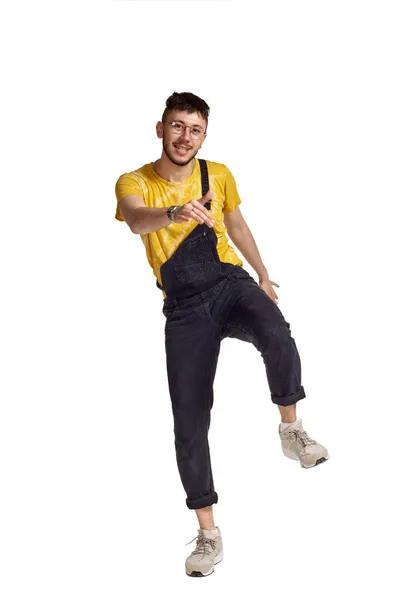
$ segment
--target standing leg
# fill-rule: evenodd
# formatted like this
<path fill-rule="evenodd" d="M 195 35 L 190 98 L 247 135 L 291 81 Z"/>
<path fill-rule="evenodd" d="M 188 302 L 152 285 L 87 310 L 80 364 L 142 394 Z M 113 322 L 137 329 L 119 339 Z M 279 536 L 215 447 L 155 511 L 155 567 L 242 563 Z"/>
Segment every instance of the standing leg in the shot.
<path fill-rule="evenodd" d="M 213 511 L 213 506 L 210 506 L 199 509 L 195 509 L 199 524 L 199 527 L 204 530 L 210 530 L 215 529 L 215 525 Z"/>
<path fill-rule="evenodd" d="M 220 335 L 214 325 L 205 319 L 200 308 L 177 308 L 167 320 L 165 328 L 165 339 L 168 380 L 174 420 L 175 447 L 178 469 L 182 483 L 187 495 L 186 502 L 189 509 L 198 509 L 208 507 L 218 502 L 218 496 L 214 489 L 208 438 L 208 433 L 210 425 L 211 409 L 213 405 L 213 385 L 220 348 Z M 204 524 L 208 524 L 206 518 Z"/>

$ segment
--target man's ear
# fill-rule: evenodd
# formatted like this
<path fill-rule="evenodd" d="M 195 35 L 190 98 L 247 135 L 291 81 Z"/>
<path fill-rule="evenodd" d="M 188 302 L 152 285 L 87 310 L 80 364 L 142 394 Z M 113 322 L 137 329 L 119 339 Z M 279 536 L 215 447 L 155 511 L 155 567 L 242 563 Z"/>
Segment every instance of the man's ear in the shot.
<path fill-rule="evenodd" d="M 156 125 L 156 131 L 158 138 L 162 138 L 163 136 L 163 123 L 160 121 L 158 121 Z"/>

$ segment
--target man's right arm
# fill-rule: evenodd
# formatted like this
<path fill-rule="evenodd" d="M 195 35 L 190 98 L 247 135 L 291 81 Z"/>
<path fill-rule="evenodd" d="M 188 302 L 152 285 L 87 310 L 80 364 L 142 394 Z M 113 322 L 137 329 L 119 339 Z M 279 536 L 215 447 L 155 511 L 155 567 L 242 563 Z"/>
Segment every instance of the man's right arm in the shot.
<path fill-rule="evenodd" d="M 148 208 L 141 197 L 131 194 L 123 197 L 119 203 L 119 211 L 133 233 L 142 234 L 152 233 L 168 226 L 171 222 L 167 215 L 167 208 Z"/>

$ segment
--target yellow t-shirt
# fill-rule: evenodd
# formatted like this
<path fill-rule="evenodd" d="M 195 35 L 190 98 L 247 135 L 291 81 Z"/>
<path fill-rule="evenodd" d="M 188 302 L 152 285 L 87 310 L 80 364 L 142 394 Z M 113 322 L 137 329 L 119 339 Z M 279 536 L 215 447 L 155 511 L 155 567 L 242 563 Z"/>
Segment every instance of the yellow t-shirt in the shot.
<path fill-rule="evenodd" d="M 151 162 L 132 172 L 122 174 L 116 182 L 115 191 L 117 202 L 115 218 L 120 221 L 124 221 L 119 209 L 119 201 L 126 195 L 134 194 L 143 198 L 145 205 L 150 208 L 166 208 L 172 205 L 181 205 L 193 199 L 199 200 L 202 196 L 200 164 L 195 157 L 195 167 L 190 177 L 183 181 L 176 183 L 167 181 L 156 173 Z M 232 246 L 229 245 L 223 218 L 223 212 L 232 212 L 241 202 L 233 175 L 225 165 L 207 160 L 209 179 L 209 186 L 213 191 L 211 199 L 211 211 L 214 221 L 214 230 L 218 239 L 217 250 L 221 261 L 241 266 L 243 265 Z M 195 220 L 178 224 L 173 223 L 153 233 L 141 234 L 141 238 L 145 246 L 148 261 L 161 286 L 160 268 L 173 254 L 178 247 L 198 224 Z M 167 296 L 163 290 L 164 299 Z"/>

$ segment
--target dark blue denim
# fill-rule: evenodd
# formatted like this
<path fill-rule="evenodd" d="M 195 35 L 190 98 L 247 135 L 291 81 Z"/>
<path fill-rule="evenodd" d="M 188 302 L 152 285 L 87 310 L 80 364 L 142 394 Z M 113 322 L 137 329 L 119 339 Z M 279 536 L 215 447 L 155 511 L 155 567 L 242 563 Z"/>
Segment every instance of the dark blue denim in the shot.
<path fill-rule="evenodd" d="M 221 341 L 227 337 L 236 338 L 253 344 L 261 354 L 265 364 L 272 402 L 284 406 L 291 405 L 306 397 L 301 382 L 300 358 L 290 328 L 278 307 L 242 267 L 220 261 L 217 249 L 218 241 L 215 231 L 204 223 L 197 225 L 159 270 L 163 285 L 156 284 L 167 294 L 162 311 L 166 317 L 165 340 L 168 380 L 173 412 L 176 456 L 181 480 L 187 495 L 186 502 L 189 509 L 203 508 L 218 502 L 218 496 L 214 488 L 208 440 L 211 409 L 213 405 L 213 387 Z M 199 158 L 203 197 L 209 188 L 207 162 Z M 212 204 L 210 199 L 204 206 L 209 210 Z"/>
<path fill-rule="evenodd" d="M 306 396 L 301 381 L 301 364 L 295 341 L 291 335 L 290 326 L 277 305 L 259 286 L 249 273 L 241 267 L 220 263 L 220 267 L 226 267 L 223 278 L 210 288 L 185 298 L 164 299 L 163 313 L 166 317 L 165 330 L 165 346 L 169 389 L 173 412 L 176 456 L 181 480 L 187 495 L 186 504 L 189 509 L 203 508 L 219 501 L 214 486 L 208 440 L 211 411 L 213 404 L 213 387 L 221 341 L 227 337 L 239 339 L 253 344 L 260 353 L 264 361 L 272 402 L 282 406 L 293 405 Z"/>

